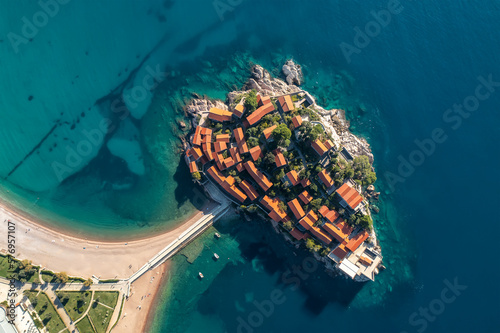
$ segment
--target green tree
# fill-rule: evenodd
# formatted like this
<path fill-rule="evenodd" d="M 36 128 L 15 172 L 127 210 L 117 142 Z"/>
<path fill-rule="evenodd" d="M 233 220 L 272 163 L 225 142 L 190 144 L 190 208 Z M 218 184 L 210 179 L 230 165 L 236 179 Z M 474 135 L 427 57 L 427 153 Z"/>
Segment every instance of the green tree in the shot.
<path fill-rule="evenodd" d="M 90 287 L 93 283 L 92 279 L 90 278 L 89 278 L 82 284 L 86 287 Z"/>
<path fill-rule="evenodd" d="M 279 208 L 284 212 L 286 212 L 286 206 L 284 202 L 280 201 L 278 205 Z"/>
<path fill-rule="evenodd" d="M 273 153 L 271 152 L 267 152 L 269 153 L 266 153 L 264 160 L 266 164 L 267 164 L 271 165 L 275 163 L 275 157 Z"/>
<path fill-rule="evenodd" d="M 55 273 L 54 275 L 56 278 L 56 282 L 61 283 L 63 284 L 68 282 L 69 278 L 67 274 L 68 273 L 62 272 L 58 272 L 60 273 Z"/>
<path fill-rule="evenodd" d="M 273 137 L 280 145 L 285 143 L 285 141 L 290 139 L 291 137 L 291 132 L 289 128 L 283 123 L 282 123 L 276 127 L 273 131 L 272 133 Z"/>
<path fill-rule="evenodd" d="M 201 174 L 198 172 L 194 172 L 193 174 L 192 172 L 192 177 L 196 180 L 201 180 Z"/>
<path fill-rule="evenodd" d="M 291 229 L 292 231 L 293 225 L 291 221 L 288 221 L 283 224 L 284 228 L 290 231 Z"/>
<path fill-rule="evenodd" d="M 257 97 L 256 90 L 252 89 L 249 93 L 247 93 L 245 100 L 244 105 L 247 110 L 247 112 L 251 113 L 257 109 L 258 105 L 257 101 Z"/>
<path fill-rule="evenodd" d="M 311 203 L 310 203 L 313 208 L 313 209 L 317 211 L 321 207 L 322 203 L 322 199 L 320 198 L 318 198 L 313 200 L 312 199 Z"/>

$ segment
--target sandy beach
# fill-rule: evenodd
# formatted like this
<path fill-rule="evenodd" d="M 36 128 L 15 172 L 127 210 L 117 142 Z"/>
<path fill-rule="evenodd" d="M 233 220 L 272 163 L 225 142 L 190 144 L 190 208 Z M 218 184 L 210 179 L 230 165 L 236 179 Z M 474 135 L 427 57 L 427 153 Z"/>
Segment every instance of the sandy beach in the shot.
<path fill-rule="evenodd" d="M 33 264 L 58 272 L 64 271 L 72 276 L 79 276 L 85 278 L 95 275 L 101 279 L 127 278 L 141 267 L 158 252 L 178 237 L 191 225 L 206 213 L 218 205 L 209 201 L 201 211 L 194 214 L 186 221 L 173 230 L 144 239 L 127 242 L 102 242 L 79 238 L 64 234 L 31 220 L 25 218 L 1 205 L 0 208 L 0 218 L 2 230 L 1 234 L 6 236 L 0 238 L 0 251 L 6 254 L 7 246 L 8 219 L 15 223 L 16 250 L 15 257 L 21 259 L 27 259 L 32 260 Z"/>
<path fill-rule="evenodd" d="M 164 284 L 168 277 L 171 262 L 167 261 L 158 267 L 147 272 L 132 284 L 130 297 L 125 301 L 121 316 L 117 325 L 113 330 L 114 333 L 144 332 L 153 318 L 155 307 L 158 301 L 160 287 Z"/>

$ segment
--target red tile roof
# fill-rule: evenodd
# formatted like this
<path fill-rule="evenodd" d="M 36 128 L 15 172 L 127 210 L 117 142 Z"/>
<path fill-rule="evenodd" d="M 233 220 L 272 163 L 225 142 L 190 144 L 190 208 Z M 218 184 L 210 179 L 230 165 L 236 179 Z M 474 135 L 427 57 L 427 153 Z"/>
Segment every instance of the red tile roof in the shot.
<path fill-rule="evenodd" d="M 212 135 L 212 129 L 206 127 L 202 127 L 201 132 L 201 133 L 203 136 L 208 135 Z"/>
<path fill-rule="evenodd" d="M 305 234 L 301 232 L 296 228 L 295 228 L 291 230 L 290 233 L 295 239 L 300 240 L 304 239 L 305 235 Z"/>
<path fill-rule="evenodd" d="M 333 148 L 334 146 L 334 145 L 332 141 L 328 139 L 328 141 L 327 139 L 324 143 L 325 147 L 329 150 Z"/>
<path fill-rule="evenodd" d="M 252 148 L 249 151 L 253 160 L 253 161 L 257 161 L 258 159 L 263 157 L 263 155 L 260 146 L 256 146 Z"/>
<path fill-rule="evenodd" d="M 219 122 L 230 121 L 232 116 L 232 112 L 225 110 L 223 110 L 215 107 L 210 109 L 208 117 L 210 119 Z"/>
<path fill-rule="evenodd" d="M 311 186 L 311 181 L 309 179 L 305 178 L 300 181 L 301 184 L 304 188 L 309 186 L 310 184 Z"/>
<path fill-rule="evenodd" d="M 337 191 L 337 192 L 348 205 L 353 209 L 354 209 L 361 203 L 363 199 L 356 189 L 355 189 L 351 187 L 346 183 L 345 182 Z"/>
<path fill-rule="evenodd" d="M 191 173 L 198 172 L 198 168 L 195 161 L 193 161 L 189 163 L 190 174 Z"/>
<path fill-rule="evenodd" d="M 214 159 L 214 155 L 212 149 L 212 144 L 210 143 L 203 143 L 202 145 L 202 149 L 205 155 L 209 161 L 213 160 Z"/>
<path fill-rule="evenodd" d="M 293 199 L 293 200 L 288 202 L 288 205 L 292 211 L 294 215 L 297 219 L 301 219 L 305 214 L 302 207 L 298 201 L 297 199 Z"/>
<path fill-rule="evenodd" d="M 238 128 L 234 129 L 233 133 L 235 137 L 236 142 L 239 144 L 243 139 L 244 142 L 244 134 L 242 128 Z"/>
<path fill-rule="evenodd" d="M 220 142 L 216 142 L 212 145 L 214 145 L 214 149 L 216 153 L 218 153 L 227 149 L 227 144 L 224 142 L 218 141 Z"/>
<path fill-rule="evenodd" d="M 234 185 L 235 179 L 231 176 L 227 177 L 227 178 L 222 175 L 219 170 L 213 166 L 207 170 L 208 174 L 235 199 L 242 203 L 246 200 L 247 196 L 239 189 Z"/>
<path fill-rule="evenodd" d="M 302 122 L 302 117 L 299 115 L 294 117 L 293 116 L 292 121 L 293 125 L 295 129 L 296 129 L 301 126 Z"/>
<path fill-rule="evenodd" d="M 327 174 L 326 169 L 323 169 L 318 175 L 321 180 L 326 187 L 329 188 L 332 186 L 333 186 L 334 183 L 332 179 L 328 173 Z"/>
<path fill-rule="evenodd" d="M 244 180 L 239 184 L 239 185 L 247 195 L 251 201 L 253 201 L 258 198 L 259 194 L 258 193 L 255 189 L 248 181 Z"/>
<path fill-rule="evenodd" d="M 210 134 L 206 134 L 208 135 L 202 135 L 202 143 L 211 143 L 212 141 L 212 135 Z"/>
<path fill-rule="evenodd" d="M 246 109 L 245 108 L 243 104 L 239 104 L 235 106 L 233 113 L 236 117 L 241 118 L 241 117 L 244 113 Z"/>
<path fill-rule="evenodd" d="M 216 136 L 216 141 L 218 142 L 222 142 L 229 143 L 230 141 L 230 136 L 231 138 L 230 134 L 220 134 Z"/>
<path fill-rule="evenodd" d="M 232 157 L 227 157 L 229 158 L 224 159 L 223 163 L 225 167 L 225 168 L 229 168 L 235 165 L 235 163 Z"/>
<path fill-rule="evenodd" d="M 269 218 L 270 216 L 275 222 L 279 223 L 277 222 L 283 221 L 283 219 L 287 216 L 286 213 L 285 213 L 278 209 L 279 210 L 275 209 L 268 214 Z"/>
<path fill-rule="evenodd" d="M 262 105 L 271 103 L 271 100 L 269 96 L 261 96 L 259 93 L 257 96 L 257 101 L 259 106 L 263 106 Z"/>
<path fill-rule="evenodd" d="M 340 214 L 336 211 L 335 210 L 331 210 L 326 214 L 325 218 L 331 222 L 332 223 L 334 223 L 340 216 Z"/>
<path fill-rule="evenodd" d="M 197 126 L 194 134 L 193 137 L 192 143 L 195 145 L 201 145 L 201 132 L 202 128 L 201 126 Z"/>
<path fill-rule="evenodd" d="M 232 157 L 236 164 L 241 162 L 243 160 L 238 152 L 238 151 L 237 147 L 233 147 L 229 149 L 229 151 Z"/>
<path fill-rule="evenodd" d="M 332 253 L 341 260 L 345 258 L 348 253 L 348 252 L 345 247 L 345 243 L 343 243 L 338 246 L 338 247 L 334 249 Z"/>
<path fill-rule="evenodd" d="M 341 230 L 344 234 L 349 235 L 353 232 L 354 229 L 341 218 L 340 217 L 338 221 L 335 225 L 337 228 Z"/>
<path fill-rule="evenodd" d="M 276 222 L 285 221 L 289 219 L 286 213 L 279 206 L 281 202 L 281 200 L 277 198 L 272 199 L 266 195 L 261 199 L 260 203 L 267 209 L 271 212 L 267 215 L 269 216 Z"/>
<path fill-rule="evenodd" d="M 240 163 L 236 165 L 236 170 L 237 168 L 238 172 L 242 172 L 244 169 L 243 165 L 241 164 L 243 163 Z"/>
<path fill-rule="evenodd" d="M 316 139 L 312 144 L 313 149 L 317 152 L 319 156 L 323 156 L 328 150 L 322 142 L 318 139 Z"/>
<path fill-rule="evenodd" d="M 312 210 L 310 210 L 307 214 L 306 216 L 314 223 L 316 223 L 318 221 L 318 217 L 316 213 Z"/>
<path fill-rule="evenodd" d="M 200 161 L 202 164 L 203 165 L 204 165 L 209 162 L 209 161 L 206 156 L 202 156 L 202 159 L 201 157 Z"/>
<path fill-rule="evenodd" d="M 328 234 L 324 233 L 322 230 L 317 227 L 312 227 L 310 230 L 311 233 L 318 239 L 327 245 L 331 243 L 332 242 L 332 238 L 329 237 Z"/>
<path fill-rule="evenodd" d="M 277 125 L 272 125 L 274 126 L 271 126 L 263 130 L 263 134 L 266 140 L 270 140 L 269 139 L 271 136 L 274 129 L 277 128 Z"/>
<path fill-rule="evenodd" d="M 261 120 L 262 116 L 263 117 L 274 110 L 274 107 L 272 103 L 268 103 L 260 107 L 247 117 L 246 119 L 250 127 L 251 126 L 252 126 Z"/>
<path fill-rule="evenodd" d="M 286 176 L 291 183 L 293 187 L 294 186 L 297 184 L 298 184 L 298 175 L 296 171 L 294 170 L 290 170 L 286 175 Z"/>
<path fill-rule="evenodd" d="M 324 205 L 317 211 L 324 217 L 326 216 L 326 215 L 329 211 L 328 207 Z"/>
<path fill-rule="evenodd" d="M 242 140 L 238 145 L 238 149 L 240 153 L 240 154 L 244 154 L 249 152 L 248 146 L 246 142 L 244 141 L 246 140 Z"/>
<path fill-rule="evenodd" d="M 265 193 L 273 185 L 264 174 L 263 174 L 257 169 L 252 161 L 248 161 L 244 163 L 244 166 L 247 171 L 254 180 L 264 191 Z"/>
<path fill-rule="evenodd" d="M 343 230 L 338 229 L 337 227 L 332 224 L 328 222 L 321 227 L 325 230 L 336 239 L 341 243 L 345 240 L 346 240 L 349 235 L 349 234 L 344 233 Z"/>
<path fill-rule="evenodd" d="M 365 231 L 358 233 L 357 235 L 349 240 L 346 246 L 347 248 L 353 252 L 368 238 L 369 234 Z"/>
<path fill-rule="evenodd" d="M 278 102 L 280 105 L 283 111 L 284 112 L 288 112 L 295 109 L 294 105 L 290 96 L 288 95 L 284 96 L 282 96 L 278 98 Z"/>
<path fill-rule="evenodd" d="M 287 165 L 286 159 L 285 159 L 284 155 L 280 152 L 276 154 L 275 158 L 275 162 L 277 167 L 281 167 Z"/>
<path fill-rule="evenodd" d="M 194 157 L 197 160 L 202 157 L 203 154 L 201 149 L 197 147 L 192 147 L 190 151 L 190 155 Z"/>
<path fill-rule="evenodd" d="M 303 203 L 307 205 L 307 204 L 313 200 L 313 198 L 307 191 L 303 191 L 299 196 Z"/>
<path fill-rule="evenodd" d="M 307 216 L 306 216 L 299 220 L 299 224 L 307 230 L 309 230 L 314 226 L 314 222 Z"/>

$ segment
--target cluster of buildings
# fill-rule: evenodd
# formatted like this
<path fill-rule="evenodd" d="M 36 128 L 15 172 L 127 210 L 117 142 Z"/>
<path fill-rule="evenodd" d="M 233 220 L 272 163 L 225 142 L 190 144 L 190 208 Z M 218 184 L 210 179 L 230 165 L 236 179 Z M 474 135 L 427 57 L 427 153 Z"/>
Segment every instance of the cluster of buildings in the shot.
<path fill-rule="evenodd" d="M 314 177 L 301 179 L 296 171 L 292 169 L 282 178 L 282 182 L 290 187 L 301 187 L 300 194 L 295 198 L 285 203 L 280 198 L 279 194 L 274 197 L 269 193 L 273 184 L 265 173 L 256 166 L 256 162 L 263 157 L 266 150 L 266 143 L 272 141 L 272 134 L 277 125 L 271 126 L 263 130 L 261 139 L 263 143 L 249 149 L 244 132 L 249 128 L 258 124 L 263 117 L 274 112 L 279 112 L 281 117 L 294 111 L 296 107 L 290 95 L 282 96 L 273 103 L 270 97 L 257 95 L 258 108 L 247 116 L 243 100 L 230 111 L 214 108 L 210 109 L 207 117 L 211 122 L 222 123 L 225 132 L 213 136 L 212 129 L 199 125 L 192 136 L 190 148 L 186 150 L 186 160 L 192 173 L 201 171 L 220 187 L 234 203 L 248 205 L 254 204 L 262 209 L 276 224 L 292 222 L 293 227 L 289 232 L 294 239 L 300 241 L 311 237 L 326 248 L 332 249 L 328 256 L 337 268 L 353 279 L 373 280 L 382 258 L 366 240 L 370 237 L 366 230 L 355 229 L 348 225 L 338 212 L 323 206 L 316 212 L 311 209 L 306 212 L 303 207 L 315 199 L 308 191 L 308 187 L 314 182 L 324 185 L 325 191 L 329 195 L 335 192 L 341 206 L 350 214 L 358 212 L 367 203 L 353 185 L 346 183 L 337 189 L 329 173 L 324 168 Z M 335 148 L 330 139 L 322 140 L 318 139 L 310 143 L 320 160 L 328 159 L 328 152 Z M 289 165 L 281 149 L 274 150 L 276 168 L 283 168 Z M 296 131 L 302 124 L 301 115 L 296 115 L 292 118 L 290 126 Z"/>

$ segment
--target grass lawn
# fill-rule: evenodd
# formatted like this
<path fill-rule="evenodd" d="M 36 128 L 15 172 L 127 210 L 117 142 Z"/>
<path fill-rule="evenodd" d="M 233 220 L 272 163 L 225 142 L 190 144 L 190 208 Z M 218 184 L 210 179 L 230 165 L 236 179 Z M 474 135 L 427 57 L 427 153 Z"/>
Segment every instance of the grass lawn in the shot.
<path fill-rule="evenodd" d="M 7 256 L 1 255 L 0 258 L 0 276 L 7 278 L 11 278 L 10 277 L 9 265 Z"/>
<path fill-rule="evenodd" d="M 58 297 L 71 319 L 74 321 L 78 320 L 85 312 L 90 305 L 91 295 L 92 295 L 90 291 L 81 292 L 79 291 L 63 292 L 65 291 L 57 291 L 56 293 Z"/>
<path fill-rule="evenodd" d="M 91 324 L 88 318 L 88 316 L 85 316 L 82 320 L 77 323 L 76 326 L 80 333 L 95 333 L 94 329 L 93 329 Z"/>
<path fill-rule="evenodd" d="M 38 292 L 27 291 L 26 293 L 31 302 L 35 307 L 35 309 L 49 333 L 58 332 L 66 328 L 66 327 L 56 311 L 54 306 L 50 300 L 45 293 L 41 292 L 37 295 Z"/>
<path fill-rule="evenodd" d="M 95 292 L 94 299 L 94 300 L 98 299 L 99 303 L 101 303 L 113 308 L 115 307 L 118 301 L 119 293 L 120 292 L 114 291 L 98 291 L 100 292 Z"/>
<path fill-rule="evenodd" d="M 113 314 L 113 310 L 106 307 L 100 304 L 93 302 L 93 303 L 88 314 L 92 320 L 93 323 L 96 329 L 97 333 L 105 333 L 108 326 L 109 326 L 112 314 Z"/>
<path fill-rule="evenodd" d="M 8 257 L 4 255 L 0 255 L 0 276 L 10 279 L 12 277 L 12 273 L 19 270 L 19 267 L 20 261 L 16 259 L 12 259 L 13 263 L 14 269 L 10 270 L 9 268 L 10 266 Z M 38 275 L 39 266 L 32 266 L 35 271 L 33 275 L 31 275 L 27 282 L 38 283 L 40 283 Z"/>

